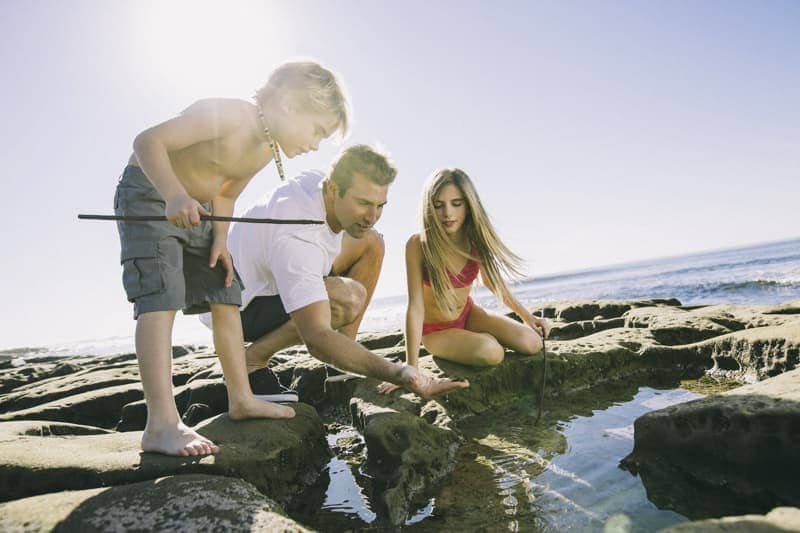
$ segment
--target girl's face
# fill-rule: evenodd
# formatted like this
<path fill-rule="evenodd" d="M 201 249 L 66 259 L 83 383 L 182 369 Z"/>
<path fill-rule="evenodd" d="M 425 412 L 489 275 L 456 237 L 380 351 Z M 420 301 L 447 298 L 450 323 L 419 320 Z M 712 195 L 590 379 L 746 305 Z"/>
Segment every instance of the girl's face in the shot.
<path fill-rule="evenodd" d="M 444 186 L 434 200 L 433 205 L 437 219 L 439 220 L 448 236 L 452 237 L 458 234 L 461 230 L 468 214 L 468 210 L 465 198 L 461 190 L 455 185 L 451 183 Z"/>

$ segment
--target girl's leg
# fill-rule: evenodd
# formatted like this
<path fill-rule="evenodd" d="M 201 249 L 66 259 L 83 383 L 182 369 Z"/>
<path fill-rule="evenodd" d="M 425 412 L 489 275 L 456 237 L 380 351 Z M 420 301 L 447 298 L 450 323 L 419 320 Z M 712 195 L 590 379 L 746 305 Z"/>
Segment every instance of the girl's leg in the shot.
<path fill-rule="evenodd" d="M 487 366 L 496 365 L 503 361 L 504 349 L 492 335 L 485 333 L 481 333 L 455 328 L 431 332 L 422 337 L 422 342 L 426 349 L 435 356 L 466 365 L 481 366 Z"/>
<path fill-rule="evenodd" d="M 488 312 L 475 304 L 467 317 L 465 328 L 472 332 L 492 335 L 502 345 L 516 352 L 524 354 L 535 354 L 542 350 L 542 340 L 537 332 L 525 324 L 516 321 L 506 316 Z"/>

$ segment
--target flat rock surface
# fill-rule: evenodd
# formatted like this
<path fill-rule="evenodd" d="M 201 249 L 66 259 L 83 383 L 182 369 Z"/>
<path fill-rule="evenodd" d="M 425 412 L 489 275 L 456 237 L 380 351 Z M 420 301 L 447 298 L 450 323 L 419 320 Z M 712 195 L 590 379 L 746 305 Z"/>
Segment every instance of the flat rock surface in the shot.
<path fill-rule="evenodd" d="M 167 532 L 228 531 L 303 532 L 308 530 L 286 517 L 280 507 L 247 482 L 226 477 L 191 474 L 156 479 L 114 487 L 60 492 L 18 500 L 0 505 L 0 531 L 134 531 Z"/>
<path fill-rule="evenodd" d="M 86 434 L 75 434 L 73 425 L 61 425 L 61 431 L 48 430 L 49 436 L 38 436 L 33 421 L 0 423 L 0 456 L 4 457 L 0 469 L 0 502 L 42 493 L 131 483 L 170 475 L 201 473 L 242 478 L 280 502 L 286 501 L 301 488 L 315 479 L 328 459 L 328 448 L 324 436 L 324 428 L 315 410 L 308 405 L 296 404 L 297 417 L 287 420 L 262 420 L 232 421 L 224 415 L 205 421 L 195 429 L 221 446 L 219 454 L 203 457 L 172 457 L 140 451 L 141 432 Z M 53 423 L 41 422 L 42 427 L 53 428 Z"/>

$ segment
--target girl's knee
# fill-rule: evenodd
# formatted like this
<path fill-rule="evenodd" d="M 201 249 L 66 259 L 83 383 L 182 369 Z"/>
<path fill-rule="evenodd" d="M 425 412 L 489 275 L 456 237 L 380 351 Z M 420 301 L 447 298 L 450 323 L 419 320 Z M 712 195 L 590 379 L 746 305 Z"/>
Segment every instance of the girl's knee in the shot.
<path fill-rule="evenodd" d="M 500 364 L 503 360 L 505 351 L 502 345 L 493 337 L 487 335 L 481 348 L 479 358 L 481 364 L 487 366 L 494 366 Z"/>
<path fill-rule="evenodd" d="M 533 329 L 529 329 L 521 339 L 522 345 L 521 347 L 523 352 L 532 355 L 540 352 L 543 346 L 542 339 L 538 332 L 534 331 Z"/>

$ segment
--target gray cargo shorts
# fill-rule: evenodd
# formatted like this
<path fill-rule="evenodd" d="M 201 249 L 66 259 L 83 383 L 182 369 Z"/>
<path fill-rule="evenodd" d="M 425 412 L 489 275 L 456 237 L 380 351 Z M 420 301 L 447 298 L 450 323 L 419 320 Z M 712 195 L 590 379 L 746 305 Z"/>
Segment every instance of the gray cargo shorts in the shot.
<path fill-rule="evenodd" d="M 134 319 L 146 312 L 183 309 L 184 314 L 195 314 L 209 311 L 209 303 L 220 303 L 240 306 L 243 285 L 237 272 L 230 288 L 224 286 L 226 271 L 220 261 L 212 270 L 208 265 L 213 236 L 211 221 L 202 221 L 199 226 L 189 229 L 179 228 L 166 221 L 139 222 L 129 221 L 117 221 L 121 245 L 121 262 L 123 269 L 123 284 L 129 301 L 134 303 Z M 117 187 L 114 202 L 115 214 L 123 216 L 165 215 L 165 202 L 139 167 L 127 165 Z"/>

